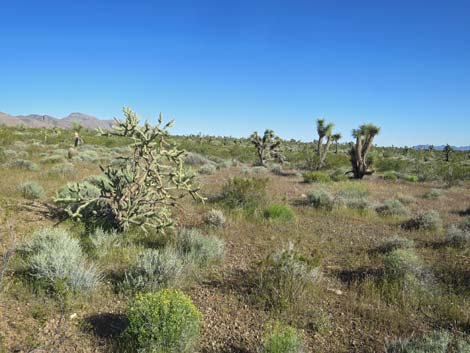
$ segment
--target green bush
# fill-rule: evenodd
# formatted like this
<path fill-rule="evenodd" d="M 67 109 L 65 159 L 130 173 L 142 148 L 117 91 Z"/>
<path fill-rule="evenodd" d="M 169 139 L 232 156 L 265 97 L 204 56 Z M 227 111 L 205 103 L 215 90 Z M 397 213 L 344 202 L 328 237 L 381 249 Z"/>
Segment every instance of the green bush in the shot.
<path fill-rule="evenodd" d="M 388 171 L 384 173 L 383 178 L 385 180 L 389 180 L 396 181 L 398 178 L 396 172 L 392 171 Z"/>
<path fill-rule="evenodd" d="M 330 175 L 331 180 L 335 181 L 336 182 L 340 182 L 349 180 L 349 178 L 345 173 L 343 170 L 339 169 L 340 170 L 337 170 Z"/>
<path fill-rule="evenodd" d="M 45 156 L 45 157 L 41 159 L 41 163 L 48 164 L 64 163 L 65 161 L 65 159 L 63 155 L 52 154 L 54 155 Z"/>
<path fill-rule="evenodd" d="M 293 210 L 288 206 L 283 204 L 271 204 L 271 205 L 267 207 L 264 211 L 264 217 L 267 219 L 278 219 L 286 221 L 292 220 L 295 218 L 295 214 Z"/>
<path fill-rule="evenodd" d="M 309 292 L 312 284 L 319 279 L 320 275 L 319 263 L 318 259 L 307 258 L 298 253 L 291 246 L 288 249 L 271 255 L 266 259 L 262 261 L 256 271 L 258 278 L 258 297 L 268 308 L 280 311 L 290 308 L 294 304 L 299 304 L 303 300 Z"/>
<path fill-rule="evenodd" d="M 317 209 L 332 210 L 334 205 L 334 200 L 332 196 L 327 192 L 322 190 L 317 190 L 312 192 L 307 195 L 307 204 Z"/>
<path fill-rule="evenodd" d="M 419 181 L 419 177 L 415 175 L 407 175 L 403 178 L 407 181 L 410 182 L 417 182 Z"/>
<path fill-rule="evenodd" d="M 455 247 L 470 247 L 470 229 L 460 229 L 454 226 L 453 226 L 448 229 L 446 236 L 445 241 L 448 245 Z"/>
<path fill-rule="evenodd" d="M 438 212 L 431 210 L 433 211 L 428 211 L 420 214 L 404 223 L 402 226 L 407 229 L 437 230 L 442 228 L 442 220 Z"/>
<path fill-rule="evenodd" d="M 388 343 L 386 349 L 386 353 L 446 353 L 448 348 L 451 341 L 451 335 L 446 332 L 434 332 L 419 339 L 415 338 L 411 339 L 401 340 L 401 339 Z M 464 353 L 464 351 L 460 352 Z"/>
<path fill-rule="evenodd" d="M 315 172 L 308 172 L 303 174 L 303 181 L 306 183 L 326 183 L 331 181 L 331 179 L 329 175 L 323 172 L 313 171 Z"/>
<path fill-rule="evenodd" d="M 183 276 L 184 268 L 184 264 L 182 258 L 174 249 L 168 248 L 162 250 L 150 249 L 145 249 L 140 253 L 136 262 L 126 273 L 122 286 L 122 289 L 126 290 L 141 291 L 145 290 L 149 291 L 153 291 L 172 286 L 180 282 Z"/>
<path fill-rule="evenodd" d="M 394 199 L 390 200 L 386 200 L 383 204 L 376 207 L 376 212 L 381 215 L 384 216 L 406 216 L 409 214 L 409 210 L 398 200 Z"/>
<path fill-rule="evenodd" d="M 414 247 L 414 241 L 412 240 L 395 235 L 380 245 L 378 249 L 382 252 L 387 253 L 397 249 L 409 249 Z"/>
<path fill-rule="evenodd" d="M 21 246 L 20 251 L 24 259 L 27 272 L 32 278 L 46 282 L 49 286 L 54 287 L 59 281 L 64 281 L 69 288 L 75 292 L 86 291 L 94 289 L 99 283 L 102 277 L 100 271 L 95 267 L 89 263 L 84 255 L 77 239 L 72 238 L 66 230 L 59 228 L 45 228 L 35 232 L 30 240 Z"/>
<path fill-rule="evenodd" d="M 221 203 L 230 209 L 244 209 L 254 211 L 266 198 L 266 190 L 267 179 L 253 178 L 245 178 L 235 177 L 224 185 L 220 197 Z"/>
<path fill-rule="evenodd" d="M 298 332 L 294 328 L 287 326 L 276 324 L 272 330 L 266 336 L 263 347 L 261 351 L 263 353 L 303 353 L 303 341 Z"/>
<path fill-rule="evenodd" d="M 57 176 L 64 177 L 69 176 L 74 172 L 74 168 L 73 164 L 69 163 L 59 163 L 61 164 L 57 164 L 50 169 L 49 174 L 53 176 Z"/>
<path fill-rule="evenodd" d="M 431 190 L 427 192 L 422 196 L 426 199 L 435 199 L 439 198 L 442 194 L 442 191 L 438 189 L 431 189 Z"/>
<path fill-rule="evenodd" d="M 189 297 L 177 290 L 169 289 L 165 289 L 156 293 L 138 294 L 128 309 L 127 317 L 129 321 L 129 327 L 124 331 L 122 339 L 123 345 L 129 348 L 128 351 L 162 353 L 179 353 L 192 352 L 199 337 L 202 317 L 202 315 L 194 305 Z"/>
<path fill-rule="evenodd" d="M 208 236 L 202 235 L 197 229 L 182 229 L 177 236 L 177 249 L 186 263 L 201 266 L 205 266 L 215 261 L 221 260 L 224 256 L 225 252 L 225 246 L 223 241 L 214 236 Z"/>
<path fill-rule="evenodd" d="M 387 254 L 384 259 L 384 263 L 385 271 L 387 274 L 397 278 L 402 278 L 409 274 L 418 275 L 422 275 L 423 269 L 422 262 L 412 249 L 396 249 Z"/>
<path fill-rule="evenodd" d="M 204 165 L 198 170 L 199 175 L 200 174 L 209 175 L 215 173 L 217 169 L 216 165 L 212 163 Z"/>
<path fill-rule="evenodd" d="M 33 181 L 27 181 L 22 183 L 18 186 L 18 190 L 20 191 L 24 198 L 32 200 L 41 198 L 44 193 L 44 190 L 37 182 Z"/>
<path fill-rule="evenodd" d="M 344 206 L 351 209 L 355 209 L 363 211 L 372 207 L 368 199 L 368 191 L 357 185 L 352 185 L 342 190 L 337 194 L 336 199 L 337 204 Z"/>
<path fill-rule="evenodd" d="M 29 160 L 21 159 L 17 159 L 11 163 L 11 165 L 12 167 L 26 170 L 31 171 L 39 171 L 40 169 L 38 165 Z"/>

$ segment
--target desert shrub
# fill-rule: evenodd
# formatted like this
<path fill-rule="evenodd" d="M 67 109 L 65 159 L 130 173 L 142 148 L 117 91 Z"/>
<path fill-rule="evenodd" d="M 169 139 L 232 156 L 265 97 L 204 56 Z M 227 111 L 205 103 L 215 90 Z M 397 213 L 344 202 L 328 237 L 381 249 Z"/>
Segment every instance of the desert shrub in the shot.
<path fill-rule="evenodd" d="M 253 178 L 243 178 L 235 177 L 228 181 L 223 187 L 220 197 L 222 204 L 231 209 L 242 209 L 255 210 L 266 198 L 266 190 L 267 179 Z"/>
<path fill-rule="evenodd" d="M 470 247 L 470 229 L 460 229 L 454 226 L 451 226 L 448 230 L 446 236 L 445 241 L 448 245 L 456 247 Z"/>
<path fill-rule="evenodd" d="M 210 164 L 206 164 L 201 167 L 198 171 L 201 174 L 208 175 L 212 174 L 217 170 L 216 165 L 215 165 L 211 163 Z"/>
<path fill-rule="evenodd" d="M 388 343 L 386 347 L 386 352 L 389 353 L 446 353 L 448 348 L 451 341 L 451 335 L 446 332 L 434 332 L 421 338 L 406 339 L 404 340 L 401 339 Z"/>
<path fill-rule="evenodd" d="M 125 277 L 122 285 L 122 289 L 127 290 L 153 291 L 175 285 L 179 283 L 183 276 L 184 265 L 181 256 L 173 248 L 165 248 L 161 250 L 149 249 L 143 250 L 139 255 L 135 264 L 125 273 Z"/>
<path fill-rule="evenodd" d="M 84 182 L 87 182 L 92 185 L 97 187 L 99 192 L 99 187 L 103 184 L 101 183 L 105 183 L 109 181 L 104 175 L 91 175 L 84 179 Z M 99 193 L 97 194 L 99 195 Z"/>
<path fill-rule="evenodd" d="M 338 169 L 330 175 L 331 180 L 335 181 L 336 182 L 346 181 L 350 179 L 349 178 L 342 169 Z"/>
<path fill-rule="evenodd" d="M 319 260 L 306 258 L 294 250 L 292 246 L 287 249 L 273 254 L 260 263 L 259 267 L 256 271 L 258 275 L 258 297 L 268 308 L 281 311 L 290 308 L 294 303 L 297 304 L 304 300 L 309 291 L 312 284 L 320 278 Z"/>
<path fill-rule="evenodd" d="M 303 341 L 296 329 L 289 326 L 285 326 L 278 323 L 274 327 L 265 337 L 263 347 L 261 351 L 263 353 L 303 353 Z"/>
<path fill-rule="evenodd" d="M 400 193 L 398 193 L 395 198 L 395 199 L 399 200 L 402 204 L 407 205 L 408 205 L 416 201 L 416 200 L 413 196 Z"/>
<path fill-rule="evenodd" d="M 93 253 L 97 256 L 95 257 L 101 258 L 107 255 L 113 248 L 119 248 L 122 244 L 122 235 L 121 235 L 114 231 L 108 232 L 104 231 L 103 229 L 98 227 L 94 231 L 94 232 L 89 235 L 90 242 L 93 247 Z"/>
<path fill-rule="evenodd" d="M 185 163 L 189 165 L 202 165 L 211 164 L 212 162 L 207 158 L 199 154 L 191 152 L 188 152 L 185 157 L 184 160 Z"/>
<path fill-rule="evenodd" d="M 77 184 L 69 184 L 59 189 L 58 193 L 58 197 L 63 198 L 68 198 L 75 199 L 79 194 L 88 197 L 97 197 L 100 195 L 100 191 L 98 187 L 88 181 L 84 181 Z"/>
<path fill-rule="evenodd" d="M 282 166 L 280 165 L 275 165 L 271 167 L 271 172 L 276 175 L 280 176 L 284 174 L 283 173 Z"/>
<path fill-rule="evenodd" d="M 404 223 L 402 226 L 407 229 L 437 230 L 442 228 L 442 220 L 438 212 L 431 210 L 433 211 L 428 211 L 420 214 Z"/>
<path fill-rule="evenodd" d="M 23 159 L 15 159 L 11 164 L 12 167 L 26 170 L 31 171 L 39 171 L 39 166 L 33 162 L 29 160 Z"/>
<path fill-rule="evenodd" d="M 177 236 L 177 248 L 186 263 L 193 264 L 200 266 L 205 266 L 213 262 L 223 258 L 225 251 L 225 246 L 223 241 L 214 236 L 208 236 L 202 235 L 197 229 L 182 229 Z"/>
<path fill-rule="evenodd" d="M 368 192 L 362 188 L 355 185 L 352 185 L 338 192 L 336 197 L 336 201 L 338 205 L 353 209 L 362 210 L 366 210 L 372 206 L 368 200 Z"/>
<path fill-rule="evenodd" d="M 211 209 L 204 217 L 204 221 L 207 225 L 217 227 L 222 227 L 224 226 L 226 222 L 226 218 L 222 210 Z"/>
<path fill-rule="evenodd" d="M 295 214 L 294 212 L 289 206 L 281 204 L 278 204 L 274 203 L 276 204 L 272 204 L 265 209 L 263 214 L 265 218 L 270 219 L 280 219 L 282 220 L 287 221 L 291 220 L 295 218 Z"/>
<path fill-rule="evenodd" d="M 0 163 L 2 163 L 6 161 L 7 157 L 7 155 L 5 151 L 5 148 L 4 148 L 0 146 Z"/>
<path fill-rule="evenodd" d="M 41 159 L 41 163 L 48 164 L 64 163 L 65 161 L 65 160 L 64 156 L 55 154 L 47 156 L 46 156 Z"/>
<path fill-rule="evenodd" d="M 217 169 L 222 169 L 231 167 L 233 165 L 233 161 L 231 160 L 222 160 L 217 162 Z"/>
<path fill-rule="evenodd" d="M 177 290 L 169 289 L 165 289 L 156 293 L 138 294 L 133 301 L 128 309 L 127 316 L 130 324 L 123 334 L 123 344 L 129 348 L 129 351 L 163 353 L 179 353 L 192 352 L 195 345 L 199 337 L 202 315 L 194 305 L 189 297 Z"/>
<path fill-rule="evenodd" d="M 409 182 L 417 182 L 419 181 L 419 177 L 415 175 L 408 175 L 404 176 L 404 179 Z"/>
<path fill-rule="evenodd" d="M 323 172 L 313 171 L 312 172 L 308 172 L 303 174 L 303 181 L 306 183 L 326 183 L 331 181 L 331 179 L 329 175 Z"/>
<path fill-rule="evenodd" d="M 385 180 L 389 180 L 396 181 L 398 178 L 396 172 L 392 171 L 388 171 L 384 173 L 383 178 Z"/>
<path fill-rule="evenodd" d="M 70 175 L 74 172 L 74 168 L 73 164 L 69 163 L 59 163 L 61 164 L 57 164 L 50 169 L 49 174 L 55 176 L 65 177 Z"/>
<path fill-rule="evenodd" d="M 101 275 L 99 270 L 87 261 L 83 253 L 78 240 L 71 237 L 68 232 L 60 228 L 45 228 L 35 232 L 30 240 L 21 246 L 20 251 L 24 258 L 26 270 L 31 277 L 38 280 L 43 281 L 52 287 L 60 281 L 65 281 L 68 287 L 75 292 L 86 291 L 94 289 L 99 283 L 101 279 Z"/>
<path fill-rule="evenodd" d="M 376 209 L 375 209 L 377 213 L 383 216 L 405 216 L 409 214 L 409 210 L 398 200 L 394 199 L 390 200 L 387 200 L 382 204 L 376 207 Z"/>
<path fill-rule="evenodd" d="M 18 187 L 18 189 L 21 193 L 24 198 L 32 200 L 37 199 L 39 199 L 44 194 L 44 190 L 37 182 L 33 181 L 28 181 L 21 183 Z"/>
<path fill-rule="evenodd" d="M 409 249 L 414 247 L 414 243 L 413 240 L 412 240 L 398 236 L 399 235 L 395 235 L 389 239 L 387 239 L 384 243 L 379 246 L 379 250 L 382 252 L 386 253 L 399 249 Z"/>
<path fill-rule="evenodd" d="M 78 154 L 78 155 L 73 158 L 75 160 L 87 162 L 95 162 L 99 160 L 99 156 L 97 152 L 93 150 L 80 150 Z"/>
<path fill-rule="evenodd" d="M 321 190 L 317 190 L 312 192 L 307 195 L 307 204 L 317 209 L 332 210 L 334 205 L 334 200 L 332 196 L 328 192 Z"/>
<path fill-rule="evenodd" d="M 421 275 L 423 270 L 422 262 L 412 249 L 395 249 L 387 254 L 384 259 L 384 264 L 385 272 L 389 275 L 399 278 L 403 278 L 409 274 L 417 275 Z"/>
<path fill-rule="evenodd" d="M 435 199 L 439 198 L 442 194 L 442 191 L 438 189 L 431 189 L 431 190 L 427 192 L 422 196 L 426 199 Z"/>

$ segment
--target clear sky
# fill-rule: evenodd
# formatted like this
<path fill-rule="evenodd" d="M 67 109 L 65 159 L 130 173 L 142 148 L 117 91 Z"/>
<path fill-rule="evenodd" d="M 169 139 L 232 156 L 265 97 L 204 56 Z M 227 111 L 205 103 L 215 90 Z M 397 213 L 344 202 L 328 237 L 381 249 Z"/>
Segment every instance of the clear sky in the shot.
<path fill-rule="evenodd" d="M 322 116 L 336 124 L 336 129 L 349 139 L 351 130 L 363 122 L 373 122 L 383 128 L 376 142 L 382 145 L 444 144 L 470 145 L 470 1 L 333 0 L 305 1 L 295 0 L 131 1 L 76 0 L 47 1 L 0 0 L 0 110 L 14 115 L 36 113 L 61 117 L 77 110 L 102 118 L 121 117 L 121 107 L 128 104 L 143 117 L 154 119 L 160 112 L 177 120 L 173 133 L 196 133 L 239 136 L 248 136 L 252 131 L 272 128 L 280 137 L 310 140 L 315 137 L 315 119 Z"/>

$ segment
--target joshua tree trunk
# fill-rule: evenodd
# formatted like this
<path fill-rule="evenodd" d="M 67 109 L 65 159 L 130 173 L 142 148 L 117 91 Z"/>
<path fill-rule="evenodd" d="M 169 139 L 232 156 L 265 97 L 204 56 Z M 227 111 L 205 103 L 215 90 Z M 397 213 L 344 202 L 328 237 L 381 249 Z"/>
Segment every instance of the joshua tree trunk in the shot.
<path fill-rule="evenodd" d="M 369 124 L 367 125 L 363 125 L 358 129 L 353 131 L 353 135 L 356 139 L 356 143 L 354 146 L 351 142 L 350 154 L 350 158 L 352 167 L 351 173 L 352 171 L 354 178 L 358 179 L 362 179 L 364 175 L 368 175 L 373 173 L 373 171 L 368 170 L 367 160 L 367 156 L 372 146 L 372 142 L 375 136 L 379 133 L 380 129 L 373 125 Z"/>

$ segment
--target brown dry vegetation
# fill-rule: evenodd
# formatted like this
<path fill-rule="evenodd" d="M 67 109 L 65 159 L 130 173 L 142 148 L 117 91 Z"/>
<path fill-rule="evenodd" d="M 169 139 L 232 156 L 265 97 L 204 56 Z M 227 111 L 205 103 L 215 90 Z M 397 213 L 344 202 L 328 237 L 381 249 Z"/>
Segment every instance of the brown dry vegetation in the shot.
<path fill-rule="evenodd" d="M 196 204 L 187 198 L 176 215 L 180 227 L 200 227 L 224 240 L 227 245 L 226 259 L 182 287 L 203 314 L 203 329 L 199 352 L 256 352 L 262 341 L 266 327 L 278 319 L 302 330 L 309 352 L 383 352 L 387 340 L 421 334 L 439 328 L 468 333 L 470 329 L 470 260 L 468 250 L 451 248 L 443 244 L 444 231 L 403 230 L 400 226 L 402 218 L 381 217 L 372 211 L 363 212 L 342 208 L 330 212 L 318 210 L 302 204 L 306 194 L 316 189 L 330 190 L 333 194 L 355 183 L 369 192 L 369 201 L 378 203 L 402 195 L 413 196 L 413 201 L 407 206 L 413 215 L 428 209 L 438 211 L 446 226 L 464 221 L 459 213 L 470 206 L 470 183 L 443 189 L 443 195 L 437 199 L 426 199 L 421 196 L 437 185 L 428 183 L 411 183 L 404 181 L 389 181 L 377 178 L 324 184 L 306 184 L 294 173 L 280 177 L 266 171 L 268 202 L 279 202 L 290 205 L 295 210 L 295 220 L 288 222 L 264 220 L 260 218 L 248 219 L 238 212 L 227 213 L 227 226 L 216 229 L 203 228 L 203 216 L 214 204 Z M 0 299 L 0 352 L 28 352 L 43 345 L 57 346 L 59 352 L 109 352 L 115 350 L 116 336 L 125 325 L 124 312 L 129 299 L 115 290 L 112 274 L 120 273 L 127 265 L 125 253 L 117 253 L 104 269 L 108 276 L 100 288 L 91 294 L 71 297 L 66 311 L 62 315 L 57 298 L 36 289 L 14 271 L 21 259 L 13 258 Z M 51 218 L 45 205 L 67 181 L 77 181 L 99 172 L 98 163 L 75 162 L 75 172 L 68 178 L 58 178 L 49 175 L 48 170 L 52 166 L 43 164 L 39 173 L 0 167 L 0 229 L 3 245 L 7 246 L 7 223 L 13 224 L 19 242 L 27 238 L 33 230 L 48 225 L 57 226 L 58 219 Z M 301 253 L 321 258 L 322 279 L 311 291 L 305 301 L 282 313 L 277 313 L 264 309 L 256 300 L 252 279 L 257 263 L 286 245 L 292 241 Z M 434 274 L 440 294 L 417 306 L 406 300 L 399 304 L 386 303 L 373 285 L 383 268 L 382 259 L 376 248 L 395 234 L 415 241 L 416 251 Z M 199 178 L 206 196 L 216 195 L 231 177 L 243 174 L 241 167 L 229 167 Z M 38 201 L 24 201 L 16 188 L 19 182 L 35 179 L 45 190 L 45 195 Z M 84 229 L 66 221 L 62 226 L 71 228 L 78 235 Z"/>

